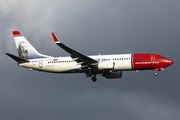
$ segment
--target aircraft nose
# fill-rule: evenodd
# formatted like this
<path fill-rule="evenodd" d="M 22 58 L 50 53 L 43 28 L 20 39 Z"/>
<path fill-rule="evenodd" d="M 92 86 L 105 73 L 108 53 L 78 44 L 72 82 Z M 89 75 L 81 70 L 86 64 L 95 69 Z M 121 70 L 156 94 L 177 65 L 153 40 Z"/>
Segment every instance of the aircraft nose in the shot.
<path fill-rule="evenodd" d="M 175 63 L 174 62 L 173 60 L 172 60 L 168 60 L 167 62 L 169 66 Z"/>

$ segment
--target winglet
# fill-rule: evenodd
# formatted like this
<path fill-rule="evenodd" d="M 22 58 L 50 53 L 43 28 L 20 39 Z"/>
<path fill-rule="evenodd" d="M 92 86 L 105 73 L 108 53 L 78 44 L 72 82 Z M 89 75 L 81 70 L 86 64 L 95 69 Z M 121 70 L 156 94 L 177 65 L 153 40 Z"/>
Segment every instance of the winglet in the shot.
<path fill-rule="evenodd" d="M 56 35 L 52 32 L 52 36 L 53 38 L 55 43 L 60 43 L 60 42 Z"/>
<path fill-rule="evenodd" d="M 22 35 L 20 31 L 12 31 L 13 35 L 16 36 L 22 36 Z"/>

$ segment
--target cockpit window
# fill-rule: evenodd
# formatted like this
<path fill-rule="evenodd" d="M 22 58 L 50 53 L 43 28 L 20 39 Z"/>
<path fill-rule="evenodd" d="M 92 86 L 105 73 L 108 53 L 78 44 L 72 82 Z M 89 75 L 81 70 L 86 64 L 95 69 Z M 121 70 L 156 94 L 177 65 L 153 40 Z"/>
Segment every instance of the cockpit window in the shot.
<path fill-rule="evenodd" d="M 164 56 L 160 56 L 160 58 L 164 59 Z"/>

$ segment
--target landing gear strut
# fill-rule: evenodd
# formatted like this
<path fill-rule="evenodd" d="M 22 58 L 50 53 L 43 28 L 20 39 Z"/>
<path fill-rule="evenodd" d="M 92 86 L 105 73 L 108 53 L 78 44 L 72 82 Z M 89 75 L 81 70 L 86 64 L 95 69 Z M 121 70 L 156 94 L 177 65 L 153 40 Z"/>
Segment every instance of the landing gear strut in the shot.
<path fill-rule="evenodd" d="M 96 76 L 94 76 L 91 78 L 93 82 L 96 82 L 97 80 Z"/>
<path fill-rule="evenodd" d="M 156 76 L 158 76 L 158 72 L 156 70 L 155 75 Z"/>

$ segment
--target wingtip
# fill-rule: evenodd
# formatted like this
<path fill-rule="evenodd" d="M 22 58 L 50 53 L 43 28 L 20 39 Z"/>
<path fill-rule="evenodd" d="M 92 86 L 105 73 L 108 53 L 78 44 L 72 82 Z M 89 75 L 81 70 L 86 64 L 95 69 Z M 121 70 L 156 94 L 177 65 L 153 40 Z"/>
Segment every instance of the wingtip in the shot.
<path fill-rule="evenodd" d="M 12 35 L 17 36 L 22 36 L 21 32 L 17 30 L 15 30 L 11 32 L 14 34 Z"/>
<path fill-rule="evenodd" d="M 57 37 L 54 32 L 52 32 L 52 36 L 54 40 L 55 43 L 60 43 L 60 41 Z"/>

